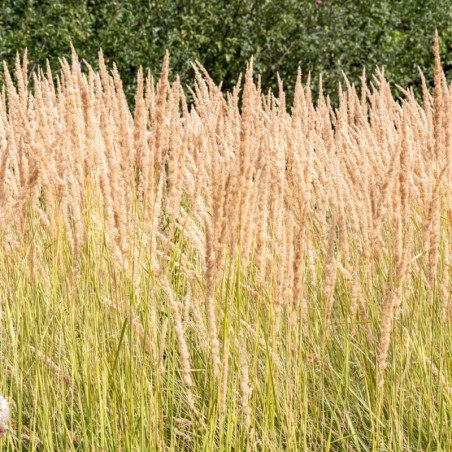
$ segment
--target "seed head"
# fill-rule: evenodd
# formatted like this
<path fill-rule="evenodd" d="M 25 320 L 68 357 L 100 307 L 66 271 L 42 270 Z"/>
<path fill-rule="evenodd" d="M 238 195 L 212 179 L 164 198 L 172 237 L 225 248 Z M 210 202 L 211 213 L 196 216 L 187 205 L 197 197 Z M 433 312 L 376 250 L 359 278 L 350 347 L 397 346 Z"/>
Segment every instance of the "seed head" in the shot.
<path fill-rule="evenodd" d="M 0 398 L 0 438 L 6 433 L 7 429 L 6 423 L 7 424 L 8 423 L 10 414 L 9 406 L 7 401 L 1 395 Z"/>

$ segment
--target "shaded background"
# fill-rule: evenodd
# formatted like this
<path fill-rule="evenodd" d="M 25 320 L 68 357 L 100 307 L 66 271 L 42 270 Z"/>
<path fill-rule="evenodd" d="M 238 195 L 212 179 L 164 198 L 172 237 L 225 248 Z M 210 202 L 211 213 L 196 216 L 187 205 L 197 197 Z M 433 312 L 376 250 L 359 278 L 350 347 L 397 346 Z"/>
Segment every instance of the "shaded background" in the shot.
<path fill-rule="evenodd" d="M 257 0 L 150 0 L 113 1 L 109 0 L 10 0 L 0 2 L 0 59 L 14 65 L 16 53 L 28 48 L 30 71 L 39 66 L 44 66 L 47 57 L 53 69 L 59 69 L 58 57 L 70 57 L 70 41 L 80 56 L 97 68 L 97 51 L 102 46 L 107 63 L 116 62 L 124 83 L 129 100 L 133 101 L 136 73 L 140 65 L 158 74 L 166 47 L 170 51 L 172 76 L 178 73 L 185 84 L 192 83 L 191 62 L 198 60 L 204 65 L 216 82 L 224 81 L 224 88 L 232 88 L 250 57 L 254 54 L 256 73 L 261 74 L 263 89 L 276 88 L 276 71 L 280 74 L 290 95 L 299 65 L 305 76 L 312 71 L 314 92 L 317 91 L 319 73 L 323 73 L 324 91 L 330 95 L 334 103 L 337 99 L 338 83 L 343 80 L 342 72 L 358 85 L 363 66 L 370 75 L 377 65 L 385 67 L 385 72 L 390 81 L 405 86 L 414 85 L 419 95 L 420 81 L 417 68 L 421 66 L 430 84 L 432 80 L 433 57 L 431 49 L 435 27 L 440 32 L 442 60 L 446 74 L 452 67 L 452 0 L 356 0 L 283 0 L 279 1 Z"/>

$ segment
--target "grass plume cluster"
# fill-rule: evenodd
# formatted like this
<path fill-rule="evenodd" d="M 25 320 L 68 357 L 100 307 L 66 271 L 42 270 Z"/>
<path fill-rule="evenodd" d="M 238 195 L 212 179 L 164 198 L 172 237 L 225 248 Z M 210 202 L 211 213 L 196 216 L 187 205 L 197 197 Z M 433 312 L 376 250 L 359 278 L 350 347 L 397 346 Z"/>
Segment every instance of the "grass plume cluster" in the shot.
<path fill-rule="evenodd" d="M 0 391 L 12 404 L 9 431 L 0 442 L 0 450 L 447 450 L 452 449 L 452 311 L 451 300 L 452 186 L 452 88 L 443 74 L 436 40 L 435 89 L 430 93 L 425 85 L 421 106 L 408 88 L 402 101 L 394 98 L 382 71 L 364 83 L 360 93 L 345 80 L 336 110 L 322 93 L 314 103 L 309 84 L 302 85 L 299 73 L 293 105 L 287 107 L 281 80 L 279 94 L 262 93 L 250 62 L 242 81 L 231 93 L 223 93 L 199 64 L 195 69 L 194 105 L 188 107 L 180 81 L 169 82 L 169 60 L 166 56 L 158 83 L 139 72 L 134 112 L 129 109 L 116 68 L 109 72 L 99 54 L 100 72 L 82 73 L 75 53 L 71 63 L 63 60 L 56 83 L 49 69 L 27 76 L 27 58 L 17 60 L 14 76 L 5 66 L 5 83 L 0 99 L 0 366 Z"/>

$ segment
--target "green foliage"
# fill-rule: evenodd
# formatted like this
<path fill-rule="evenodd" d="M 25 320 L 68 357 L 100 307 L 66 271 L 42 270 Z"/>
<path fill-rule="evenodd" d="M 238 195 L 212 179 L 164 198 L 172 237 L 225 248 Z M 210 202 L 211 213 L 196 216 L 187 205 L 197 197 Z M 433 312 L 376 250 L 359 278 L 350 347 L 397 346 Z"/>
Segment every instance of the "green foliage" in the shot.
<path fill-rule="evenodd" d="M 44 65 L 46 57 L 57 68 L 58 58 L 70 56 L 70 41 L 80 56 L 95 66 L 99 46 L 103 48 L 107 62 L 116 62 L 131 100 L 137 68 L 141 65 L 156 72 L 160 66 L 166 48 L 170 49 L 173 74 L 178 73 L 186 84 L 192 77 L 191 63 L 198 59 L 218 83 L 223 79 L 225 88 L 233 86 L 250 57 L 254 56 L 256 72 L 261 75 L 263 89 L 276 89 L 276 71 L 280 74 L 290 91 L 299 65 L 306 77 L 311 70 L 315 89 L 318 84 L 318 76 L 322 72 L 325 90 L 336 100 L 337 86 L 344 72 L 352 82 L 358 83 L 364 65 L 369 75 L 377 65 L 385 67 L 387 78 L 403 86 L 420 85 L 417 67 L 421 67 L 431 82 L 433 61 L 431 47 L 435 27 L 440 32 L 444 65 L 446 72 L 452 68 L 452 11 L 449 0 L 380 0 L 372 2 L 365 0 L 280 0 L 221 0 L 214 2 L 203 0 L 132 0 L 128 1 L 96 0 L 8 0 L 2 2 L 0 17 L 0 59 L 13 63 L 16 53 L 28 48 L 31 68 Z"/>

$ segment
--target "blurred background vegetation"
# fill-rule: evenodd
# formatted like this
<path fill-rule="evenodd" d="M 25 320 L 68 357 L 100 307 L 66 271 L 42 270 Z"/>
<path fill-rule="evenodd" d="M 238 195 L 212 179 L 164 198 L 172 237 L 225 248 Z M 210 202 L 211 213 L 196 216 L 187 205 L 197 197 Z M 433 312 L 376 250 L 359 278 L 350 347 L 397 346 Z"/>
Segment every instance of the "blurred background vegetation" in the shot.
<path fill-rule="evenodd" d="M 198 60 L 204 65 L 216 82 L 224 81 L 223 86 L 228 89 L 234 85 L 250 57 L 254 56 L 256 73 L 261 75 L 264 90 L 277 88 L 276 73 L 280 74 L 290 95 L 299 65 L 305 77 L 312 72 L 314 91 L 318 89 L 318 76 L 322 73 L 324 90 L 336 102 L 339 81 L 343 81 L 343 72 L 357 86 L 364 66 L 370 75 L 377 66 L 384 66 L 386 76 L 394 83 L 404 86 L 414 85 L 419 94 L 420 86 L 418 66 L 425 72 L 428 82 L 432 81 L 433 56 L 431 51 L 435 27 L 440 33 L 443 64 L 446 73 L 452 69 L 452 1 L 448 0 L 221 0 L 212 1 L 196 0 L 131 0 L 127 1 L 97 0 L 0 0 L 0 59 L 14 65 L 16 53 L 28 48 L 30 72 L 37 67 L 44 67 L 48 58 L 53 69 L 59 69 L 58 58 L 70 56 L 71 41 L 79 55 L 95 67 L 99 48 L 103 49 L 107 63 L 116 62 L 129 98 L 133 100 L 136 72 L 140 65 L 158 74 L 166 48 L 170 50 L 172 75 L 179 74 L 183 82 L 190 85 L 193 75 L 190 63 Z"/>

